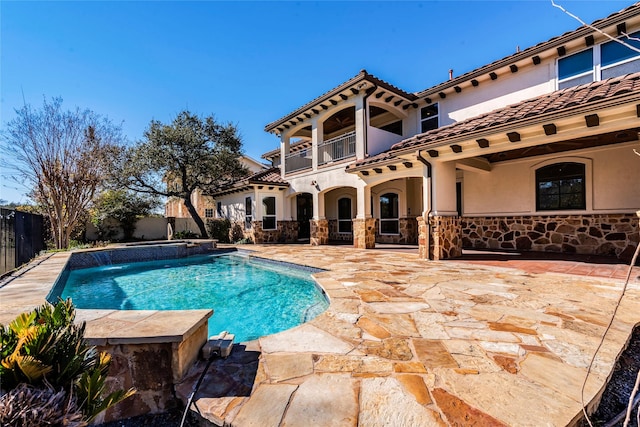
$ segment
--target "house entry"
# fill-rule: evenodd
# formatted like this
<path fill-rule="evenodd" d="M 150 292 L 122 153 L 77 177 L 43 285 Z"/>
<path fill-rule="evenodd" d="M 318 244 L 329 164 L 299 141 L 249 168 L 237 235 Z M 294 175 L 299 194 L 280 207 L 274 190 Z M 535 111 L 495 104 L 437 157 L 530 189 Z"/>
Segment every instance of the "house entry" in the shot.
<path fill-rule="evenodd" d="M 311 193 L 304 193 L 297 195 L 296 200 L 297 209 L 298 233 L 298 240 L 306 239 L 310 239 L 310 221 L 313 215 L 313 201 Z"/>

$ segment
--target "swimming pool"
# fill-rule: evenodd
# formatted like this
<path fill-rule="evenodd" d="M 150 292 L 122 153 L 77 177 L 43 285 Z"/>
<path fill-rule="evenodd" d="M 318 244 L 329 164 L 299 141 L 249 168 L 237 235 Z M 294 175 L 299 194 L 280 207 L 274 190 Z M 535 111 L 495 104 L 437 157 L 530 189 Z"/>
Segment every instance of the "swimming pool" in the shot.
<path fill-rule="evenodd" d="M 297 268 L 292 264 L 267 262 L 252 257 L 227 254 L 223 255 L 203 255 L 184 258 L 110 265 L 79 269 L 69 271 L 59 296 L 72 299 L 76 307 L 82 309 L 157 310 L 214 309 L 214 314 L 209 320 L 209 335 L 214 335 L 223 330 L 235 334 L 238 342 L 251 340 L 291 328 L 314 318 L 328 307 L 328 299 L 310 276 L 310 272 Z"/>

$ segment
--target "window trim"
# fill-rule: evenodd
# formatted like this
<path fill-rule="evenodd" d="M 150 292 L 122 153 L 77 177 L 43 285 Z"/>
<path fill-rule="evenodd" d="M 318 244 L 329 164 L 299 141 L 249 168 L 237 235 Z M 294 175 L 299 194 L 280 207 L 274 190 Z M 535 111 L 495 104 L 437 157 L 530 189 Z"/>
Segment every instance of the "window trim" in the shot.
<path fill-rule="evenodd" d="M 399 218 L 400 220 L 400 192 L 389 190 L 382 194 L 378 197 L 379 219 L 379 235 L 391 235 L 395 236 L 400 235 Z M 389 194 L 395 195 L 397 202 L 397 208 L 396 206 L 397 215 L 396 217 L 382 218 L 382 198 Z M 395 222 L 397 225 L 397 232 L 393 233 L 382 232 L 382 225 L 384 221 L 388 223 Z"/>
<path fill-rule="evenodd" d="M 252 229 L 253 213 L 253 205 L 252 207 L 253 200 L 251 196 L 247 196 L 246 198 L 245 196 L 245 229 Z M 248 211 L 249 213 L 246 212 Z"/>
<path fill-rule="evenodd" d="M 556 58 L 556 89 L 559 90 L 561 84 L 569 82 L 572 80 L 581 78 L 590 74 L 592 75 L 592 82 L 598 81 L 602 81 L 602 72 L 627 63 L 640 60 L 640 53 L 634 56 L 611 63 L 612 64 L 602 65 L 602 47 L 607 44 L 612 43 L 619 43 L 610 39 L 597 44 L 561 57 Z M 592 50 L 592 59 L 593 61 L 591 70 L 562 79 L 560 77 L 560 63 L 562 60 L 583 52 L 588 50 Z M 636 31 L 628 35 L 631 37 L 640 37 L 640 31 Z M 621 36 L 617 39 L 624 39 L 626 36 Z M 566 86 L 563 88 L 572 87 L 570 86 Z"/>
<path fill-rule="evenodd" d="M 440 114 L 439 102 L 428 104 L 420 108 L 419 113 L 420 117 L 419 118 L 419 127 L 420 125 L 419 133 L 423 133 L 427 132 L 431 130 L 438 129 L 440 126 L 440 122 L 439 118 Z M 437 111 L 435 115 L 426 118 L 422 118 L 422 110 L 430 106 L 434 106 Z M 429 129 L 425 131 L 422 130 L 424 122 L 434 120 L 434 118 L 436 123 L 436 127 L 432 129 Z"/>
<path fill-rule="evenodd" d="M 529 185 L 531 197 L 531 212 L 543 215 L 552 215 L 556 214 L 565 215 L 571 212 L 589 212 L 593 210 L 593 163 L 592 159 L 584 157 L 578 157 L 573 156 L 569 157 L 562 157 L 550 159 L 531 166 L 530 171 L 530 185 Z M 537 183 L 536 174 L 539 169 L 559 163 L 579 163 L 584 164 L 585 170 L 584 181 L 585 209 L 569 209 L 547 210 L 538 210 L 537 189 Z"/>
<path fill-rule="evenodd" d="M 338 198 L 336 203 L 337 215 L 337 232 L 340 234 L 353 234 L 353 202 L 352 198 L 347 196 L 343 196 Z M 344 199 L 349 201 L 350 214 L 349 218 L 341 219 L 340 214 L 340 201 Z M 350 225 L 351 230 L 347 231 L 340 231 L 340 223 L 347 223 L 347 221 Z"/>
<path fill-rule="evenodd" d="M 262 230 L 277 230 L 277 200 L 275 196 L 264 196 L 262 199 L 262 206 L 263 210 L 262 215 Z M 274 199 L 273 206 L 274 211 L 273 214 L 268 214 L 265 204 L 266 199 Z M 269 218 L 269 219 L 273 218 L 274 228 L 265 228 L 265 218 Z"/>

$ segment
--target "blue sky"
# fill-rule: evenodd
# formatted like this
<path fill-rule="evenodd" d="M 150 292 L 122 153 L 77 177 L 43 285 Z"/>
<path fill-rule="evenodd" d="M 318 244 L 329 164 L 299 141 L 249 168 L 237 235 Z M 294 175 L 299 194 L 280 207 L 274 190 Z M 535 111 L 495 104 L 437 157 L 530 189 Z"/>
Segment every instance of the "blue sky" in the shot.
<path fill-rule="evenodd" d="M 140 140 L 151 119 L 169 122 L 184 108 L 202 115 L 214 114 L 219 121 L 236 123 L 243 137 L 245 152 L 255 158 L 279 146 L 278 138 L 263 131 L 264 126 L 357 74 L 361 68 L 407 91 L 420 91 L 448 79 L 448 69 L 459 75 L 523 49 L 580 26 L 579 22 L 552 6 L 550 0 L 520 1 L 314 1 L 254 2 L 92 1 L 44 2 L 3 0 L 0 5 L 0 127 L 15 116 L 14 109 L 26 103 L 39 107 L 44 97 L 62 96 L 65 108 L 87 107 L 121 125 L 129 141 Z M 631 5 L 632 1 L 579 1 L 559 0 L 555 1 L 588 23 Z M 0 172 L 0 199 L 26 203 L 26 189 L 8 179 L 5 169 Z"/>

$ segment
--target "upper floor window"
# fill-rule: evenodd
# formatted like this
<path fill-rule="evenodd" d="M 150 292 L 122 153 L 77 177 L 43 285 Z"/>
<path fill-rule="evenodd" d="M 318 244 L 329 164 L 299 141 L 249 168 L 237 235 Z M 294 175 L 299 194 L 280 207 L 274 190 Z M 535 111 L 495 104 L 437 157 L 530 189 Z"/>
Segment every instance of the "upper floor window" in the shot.
<path fill-rule="evenodd" d="M 558 88 L 560 89 L 586 83 L 592 82 L 594 79 L 594 69 L 593 48 L 588 49 L 563 58 L 560 58 L 558 62 Z"/>
<path fill-rule="evenodd" d="M 438 119 L 439 112 L 439 108 L 438 103 L 434 103 L 434 104 L 426 106 L 421 109 L 421 132 L 426 132 L 430 130 L 438 128 L 439 124 Z"/>
<path fill-rule="evenodd" d="M 640 53 L 628 46 L 640 49 L 640 31 L 625 37 L 620 38 L 626 45 L 614 41 L 610 41 L 601 45 L 601 67 L 602 79 L 608 78 L 635 72 L 640 71 Z"/>
<path fill-rule="evenodd" d="M 635 72 L 640 71 L 640 53 L 630 47 L 640 48 L 640 31 L 620 38 L 625 44 L 612 40 L 565 57 L 558 58 L 558 89 L 560 89 Z"/>
<path fill-rule="evenodd" d="M 252 222 L 253 218 L 252 211 L 252 201 L 251 197 L 246 197 L 245 200 L 245 228 L 247 229 L 251 229 L 252 227 Z"/>
<path fill-rule="evenodd" d="M 214 209 L 210 208 L 206 208 L 205 211 L 205 218 L 213 218 L 214 216 Z"/>
<path fill-rule="evenodd" d="M 338 233 L 352 233 L 352 204 L 350 198 L 345 197 L 338 200 Z"/>
<path fill-rule="evenodd" d="M 386 193 L 380 196 L 380 234 L 399 234 L 399 198 L 397 193 Z"/>
<path fill-rule="evenodd" d="M 582 163 L 564 162 L 546 166 L 536 170 L 536 208 L 539 211 L 550 210 L 577 210 L 586 209 L 586 200 L 585 165 Z"/>
<path fill-rule="evenodd" d="M 275 197 L 271 196 L 263 198 L 263 205 L 262 228 L 265 230 L 273 230 L 277 228 L 276 217 L 276 201 Z"/>

